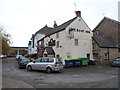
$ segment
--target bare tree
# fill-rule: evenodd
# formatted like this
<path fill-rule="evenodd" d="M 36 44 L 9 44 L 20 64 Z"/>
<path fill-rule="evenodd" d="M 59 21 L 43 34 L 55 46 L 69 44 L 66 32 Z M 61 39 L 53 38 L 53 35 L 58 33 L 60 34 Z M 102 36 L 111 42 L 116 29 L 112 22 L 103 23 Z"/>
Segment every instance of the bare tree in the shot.
<path fill-rule="evenodd" d="M 2 26 L 0 26 L 0 54 L 4 54 L 7 55 L 11 53 L 12 52 L 12 48 L 10 46 L 11 41 L 10 38 L 11 37 L 10 34 L 7 34 Z"/>

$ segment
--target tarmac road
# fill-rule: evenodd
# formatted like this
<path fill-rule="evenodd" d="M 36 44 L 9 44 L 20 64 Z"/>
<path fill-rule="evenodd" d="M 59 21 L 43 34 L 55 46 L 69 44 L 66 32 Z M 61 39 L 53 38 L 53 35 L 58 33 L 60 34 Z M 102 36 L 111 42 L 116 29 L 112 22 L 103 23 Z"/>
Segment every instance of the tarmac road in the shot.
<path fill-rule="evenodd" d="M 118 69 L 117 67 L 103 66 L 105 67 L 93 66 L 78 67 L 70 68 L 64 68 L 62 73 L 54 72 L 49 74 L 43 71 L 28 71 L 25 69 L 20 69 L 18 68 L 18 64 L 15 58 L 7 58 L 2 60 L 2 87 L 5 88 L 118 88 Z"/>

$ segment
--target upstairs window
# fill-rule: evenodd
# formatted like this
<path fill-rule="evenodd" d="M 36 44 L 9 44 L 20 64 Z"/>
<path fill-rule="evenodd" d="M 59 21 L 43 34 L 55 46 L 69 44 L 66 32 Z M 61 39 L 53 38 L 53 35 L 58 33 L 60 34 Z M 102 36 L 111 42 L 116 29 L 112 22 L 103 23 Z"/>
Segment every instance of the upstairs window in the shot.
<path fill-rule="evenodd" d="M 96 35 L 100 35 L 100 33 L 98 29 L 96 32 Z"/>
<path fill-rule="evenodd" d="M 84 30 L 81 30 L 81 32 L 84 32 Z"/>
<path fill-rule="evenodd" d="M 86 33 L 90 33 L 90 31 L 86 31 Z"/>
<path fill-rule="evenodd" d="M 70 28 L 69 31 L 69 35 L 70 39 L 74 38 L 74 34 L 75 28 Z"/>
<path fill-rule="evenodd" d="M 78 39 L 76 39 L 74 41 L 76 46 L 77 44 L 78 46 Z"/>
<path fill-rule="evenodd" d="M 118 52 L 120 53 L 120 48 L 118 48 Z"/>

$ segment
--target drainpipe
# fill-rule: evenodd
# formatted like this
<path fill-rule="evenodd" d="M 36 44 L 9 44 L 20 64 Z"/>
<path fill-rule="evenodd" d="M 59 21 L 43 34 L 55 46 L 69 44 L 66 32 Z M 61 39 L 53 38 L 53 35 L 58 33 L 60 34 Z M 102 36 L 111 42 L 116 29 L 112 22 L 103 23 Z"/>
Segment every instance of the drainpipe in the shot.
<path fill-rule="evenodd" d="M 109 49 L 108 47 L 107 51 L 108 55 L 108 60 L 110 65 L 110 57 L 109 53 L 110 55 Z"/>

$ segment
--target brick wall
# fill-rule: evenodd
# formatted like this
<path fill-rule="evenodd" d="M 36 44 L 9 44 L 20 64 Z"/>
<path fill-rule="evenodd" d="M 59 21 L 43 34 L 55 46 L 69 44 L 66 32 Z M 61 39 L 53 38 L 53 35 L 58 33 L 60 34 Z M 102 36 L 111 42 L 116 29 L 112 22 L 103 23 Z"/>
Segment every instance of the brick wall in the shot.
<path fill-rule="evenodd" d="M 97 60 L 97 65 L 106 65 L 110 64 L 110 61 L 117 57 L 118 57 L 118 49 L 116 48 L 100 48 L 97 43 L 93 40 L 92 39 L 93 45 L 93 57 L 95 60 L 96 62 Z M 106 54 L 108 55 L 106 56 L 105 57 Z M 109 56 L 108 54 L 109 53 Z M 96 55 L 97 55 L 97 56 L 96 57 Z"/>
<path fill-rule="evenodd" d="M 108 19 L 104 19 L 102 23 L 95 29 L 98 30 L 99 30 L 100 36 L 105 37 L 110 37 L 116 42 L 114 43 L 118 43 L 118 24 L 114 21 Z"/>

